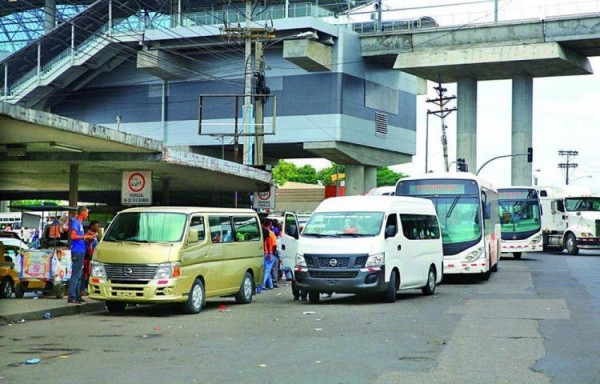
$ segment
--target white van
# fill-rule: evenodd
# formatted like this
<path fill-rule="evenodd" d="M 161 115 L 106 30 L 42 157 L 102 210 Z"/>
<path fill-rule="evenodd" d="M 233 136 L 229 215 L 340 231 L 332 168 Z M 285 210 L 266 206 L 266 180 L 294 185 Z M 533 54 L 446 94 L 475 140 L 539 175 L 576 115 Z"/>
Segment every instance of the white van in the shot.
<path fill-rule="evenodd" d="M 398 289 L 420 288 L 425 295 L 432 295 L 443 274 L 442 267 L 443 252 L 439 224 L 435 209 L 430 200 L 409 197 L 385 196 L 349 196 L 325 199 L 317 208 L 307 223 L 298 241 L 294 275 L 295 283 L 301 291 L 308 291 L 309 301 L 318 302 L 321 293 L 378 293 L 388 302 L 395 302 Z"/>

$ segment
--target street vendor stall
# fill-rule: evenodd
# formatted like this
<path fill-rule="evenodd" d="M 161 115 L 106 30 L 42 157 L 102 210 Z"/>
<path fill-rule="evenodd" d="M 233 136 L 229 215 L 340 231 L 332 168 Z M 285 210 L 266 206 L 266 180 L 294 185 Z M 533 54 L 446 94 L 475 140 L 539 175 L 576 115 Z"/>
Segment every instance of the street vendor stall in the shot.
<path fill-rule="evenodd" d="M 65 289 L 71 276 L 71 253 L 68 234 L 69 212 L 74 212 L 78 208 L 56 205 L 36 205 L 34 206 L 11 206 L 12 209 L 20 209 L 24 212 L 41 212 L 40 222 L 35 224 L 39 234 L 39 243 L 30 249 L 21 251 L 15 262 L 21 284 L 15 288 L 15 294 L 17 298 L 23 297 L 26 291 L 36 291 L 49 292 L 61 300 L 64 296 Z M 44 218 L 50 218 L 48 222 L 44 222 Z"/>

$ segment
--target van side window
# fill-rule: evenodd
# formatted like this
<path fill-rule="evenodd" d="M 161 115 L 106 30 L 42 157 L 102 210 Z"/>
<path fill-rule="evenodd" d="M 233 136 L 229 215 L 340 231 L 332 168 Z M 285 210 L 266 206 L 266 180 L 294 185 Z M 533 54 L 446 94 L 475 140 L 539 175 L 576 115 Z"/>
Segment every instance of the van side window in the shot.
<path fill-rule="evenodd" d="M 213 243 L 218 243 L 233 242 L 233 230 L 230 216 L 209 216 L 209 221 L 211 237 Z"/>
<path fill-rule="evenodd" d="M 398 223 L 397 216 L 394 212 L 387 217 L 385 228 L 387 233 L 387 228 L 391 227 L 392 225 L 395 229 L 394 235 L 392 237 L 396 235 L 398 232 Z"/>
<path fill-rule="evenodd" d="M 205 237 L 205 231 L 204 218 L 201 216 L 194 216 L 191 218 L 190 225 L 190 230 L 196 230 L 198 234 L 198 242 L 204 241 Z"/>
<path fill-rule="evenodd" d="M 440 236 L 438 222 L 435 216 L 431 215 L 405 214 L 400 214 L 404 236 L 409 240 L 432 239 L 438 239 Z"/>
<path fill-rule="evenodd" d="M 235 241 L 241 242 L 242 241 L 258 241 L 260 238 L 260 227 L 256 217 L 239 216 L 235 216 L 233 219 L 235 231 Z"/>

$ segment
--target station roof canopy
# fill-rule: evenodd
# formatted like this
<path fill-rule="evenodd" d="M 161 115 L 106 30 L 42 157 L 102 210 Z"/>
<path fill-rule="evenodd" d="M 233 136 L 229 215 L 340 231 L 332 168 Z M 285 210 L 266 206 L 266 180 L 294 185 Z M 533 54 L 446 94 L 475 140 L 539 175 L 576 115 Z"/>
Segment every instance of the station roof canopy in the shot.
<path fill-rule="evenodd" d="M 160 189 L 166 184 L 171 192 L 216 192 L 229 191 L 252 192 L 270 189 L 271 173 L 250 166 L 163 146 L 159 141 L 52 114 L 5 103 L 0 103 L 0 179 L 0 195 L 7 192 L 68 191 L 71 165 L 78 164 L 78 191 L 121 191 L 123 171 L 152 171 L 153 189 Z"/>

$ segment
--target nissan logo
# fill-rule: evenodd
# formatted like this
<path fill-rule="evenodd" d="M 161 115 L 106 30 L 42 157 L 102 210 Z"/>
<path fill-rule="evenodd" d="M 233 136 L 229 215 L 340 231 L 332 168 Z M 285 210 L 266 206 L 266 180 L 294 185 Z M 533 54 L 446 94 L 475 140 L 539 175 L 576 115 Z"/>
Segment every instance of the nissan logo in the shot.
<path fill-rule="evenodd" d="M 124 273 L 126 276 L 130 276 L 134 273 L 133 272 L 132 268 L 129 267 L 125 267 L 124 269 Z"/>
<path fill-rule="evenodd" d="M 334 267 L 336 267 L 338 264 L 338 260 L 336 259 L 330 259 L 329 262 L 329 266 Z"/>

